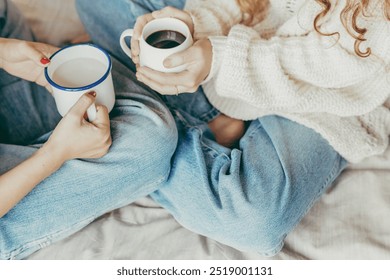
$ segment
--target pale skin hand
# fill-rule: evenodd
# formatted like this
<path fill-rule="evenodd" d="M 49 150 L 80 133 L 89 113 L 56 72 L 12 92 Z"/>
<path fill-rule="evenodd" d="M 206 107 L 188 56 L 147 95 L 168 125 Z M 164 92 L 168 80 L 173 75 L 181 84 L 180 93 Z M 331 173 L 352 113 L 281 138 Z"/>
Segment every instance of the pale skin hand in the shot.
<path fill-rule="evenodd" d="M 137 76 L 138 80 L 149 86 L 149 87 L 163 95 L 172 95 L 187 92 L 195 92 L 199 86 L 206 78 L 209 74 L 211 68 L 212 56 L 212 46 L 208 39 L 197 40 L 193 46 L 182 52 L 173 55 L 167 58 L 164 62 L 164 66 L 168 68 L 173 68 L 182 65 L 186 65 L 186 69 L 179 73 L 164 73 L 153 70 L 147 67 L 137 67 Z M 134 63 L 139 64 L 139 40 L 142 30 L 146 23 L 156 18 L 171 17 L 177 18 L 185 22 L 189 27 L 192 34 L 194 29 L 192 18 L 187 12 L 170 7 L 145 15 L 138 18 L 134 27 L 134 34 L 131 41 L 132 57 Z"/>
<path fill-rule="evenodd" d="M 58 48 L 47 44 L 34 42 L 30 42 L 16 39 L 0 38 L 0 67 L 9 73 L 22 79 L 34 82 L 45 87 L 50 91 L 52 90 L 44 76 L 43 70 L 49 61 L 48 59 Z M 43 63 L 42 58 L 46 60 L 46 64 Z"/>
<path fill-rule="evenodd" d="M 101 105 L 96 106 L 97 111 L 95 120 L 90 122 L 85 119 L 86 110 L 95 102 L 95 97 L 91 94 L 84 94 L 59 123 L 52 134 L 49 139 L 44 145 L 44 147 L 48 147 L 50 151 L 54 152 L 60 156 L 62 162 L 77 158 L 100 158 L 106 154 L 111 144 L 110 123 L 108 111 L 106 107 Z"/>
<path fill-rule="evenodd" d="M 47 177 L 60 168 L 62 164 L 68 160 L 78 158 L 98 158 L 104 156 L 108 151 L 111 144 L 110 125 L 107 108 L 103 106 L 97 106 L 97 118 L 92 122 L 86 121 L 84 117 L 88 108 L 94 103 L 96 93 L 91 93 L 83 95 L 56 127 L 48 141 L 36 152 L 29 158 L 20 164 L 4 174 L 0 175 L 0 218 L 4 215 L 34 188 L 38 184 Z M 49 57 L 57 48 L 45 44 L 26 42 L 18 40 L 0 38 L 0 66 L 9 73 L 21 78 L 31 81 L 34 81 L 43 86 L 49 87 L 43 74 L 44 67 L 48 65 L 48 60 L 42 62 L 41 59 Z"/>

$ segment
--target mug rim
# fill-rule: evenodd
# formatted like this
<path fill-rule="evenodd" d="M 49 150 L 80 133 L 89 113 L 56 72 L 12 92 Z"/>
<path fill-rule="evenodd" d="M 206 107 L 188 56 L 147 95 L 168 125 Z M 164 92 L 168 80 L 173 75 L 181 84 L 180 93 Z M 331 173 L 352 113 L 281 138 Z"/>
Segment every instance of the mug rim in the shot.
<path fill-rule="evenodd" d="M 99 50 L 100 51 L 107 57 L 108 61 L 108 68 L 104 75 L 101 78 L 94 82 L 85 86 L 79 87 L 65 87 L 58 84 L 51 79 L 48 72 L 48 68 L 50 65 L 46 67 L 45 66 L 44 73 L 45 77 L 49 84 L 54 87 L 63 91 L 72 92 L 76 92 L 90 89 L 94 87 L 95 87 L 101 83 L 109 76 L 112 66 L 112 61 L 110 56 L 106 50 L 99 46 L 91 43 L 79 43 L 77 44 L 69 45 L 62 48 L 58 50 L 51 55 L 49 59 L 52 60 L 56 55 L 65 50 L 69 48 L 80 46 L 88 46 L 93 47 Z"/>

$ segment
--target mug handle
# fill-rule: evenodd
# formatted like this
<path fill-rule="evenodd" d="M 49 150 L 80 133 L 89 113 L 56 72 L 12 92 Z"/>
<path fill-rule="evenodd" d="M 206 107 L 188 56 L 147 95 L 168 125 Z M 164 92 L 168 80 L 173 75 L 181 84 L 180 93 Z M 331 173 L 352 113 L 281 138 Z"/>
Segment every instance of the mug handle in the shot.
<path fill-rule="evenodd" d="M 133 35 L 134 29 L 128 29 L 123 31 L 120 37 L 120 45 L 122 49 L 130 58 L 132 57 L 131 50 L 126 43 L 125 40 L 126 37 L 132 37 Z"/>
<path fill-rule="evenodd" d="M 97 113 L 97 111 L 95 103 L 94 103 L 87 109 L 87 113 L 88 119 L 91 123 L 92 122 L 96 119 Z"/>

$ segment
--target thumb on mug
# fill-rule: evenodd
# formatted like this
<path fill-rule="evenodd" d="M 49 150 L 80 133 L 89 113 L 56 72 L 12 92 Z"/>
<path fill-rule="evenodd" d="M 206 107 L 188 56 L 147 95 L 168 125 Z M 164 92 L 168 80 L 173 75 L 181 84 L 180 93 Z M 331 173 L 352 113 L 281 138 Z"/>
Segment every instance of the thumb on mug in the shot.
<path fill-rule="evenodd" d="M 83 118 L 89 107 L 95 102 L 96 96 L 96 92 L 92 91 L 93 92 L 89 92 L 82 95 L 79 99 L 73 106 L 70 110 L 69 113 L 72 113 L 81 118 Z"/>
<path fill-rule="evenodd" d="M 177 67 L 182 65 L 187 64 L 191 62 L 192 51 L 190 47 L 189 49 L 186 50 L 181 52 L 176 53 L 172 55 L 171 55 L 164 60 L 163 65 L 168 68 L 172 68 Z"/>
<path fill-rule="evenodd" d="M 109 126 L 110 124 L 109 113 L 107 107 L 103 105 L 97 105 L 96 108 L 96 118 L 90 123 L 92 123 L 97 126 Z"/>

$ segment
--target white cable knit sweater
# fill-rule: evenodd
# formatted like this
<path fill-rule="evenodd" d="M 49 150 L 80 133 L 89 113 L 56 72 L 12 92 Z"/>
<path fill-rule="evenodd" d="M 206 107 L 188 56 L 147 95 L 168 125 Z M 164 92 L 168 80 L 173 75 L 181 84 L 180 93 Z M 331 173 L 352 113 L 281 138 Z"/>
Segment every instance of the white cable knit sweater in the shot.
<path fill-rule="evenodd" d="M 373 53 L 367 58 L 359 58 L 354 51 L 354 40 L 346 31 L 341 23 L 339 14 L 345 4 L 345 0 L 334 0 L 333 12 L 321 21 L 321 30 L 325 33 L 339 32 L 341 36 L 322 36 L 313 29 L 313 22 L 321 7 L 313 0 L 270 0 L 271 5 L 266 19 L 252 28 L 241 25 L 242 15 L 235 0 L 188 0 L 185 8 L 192 13 L 195 26 L 195 39 L 209 37 L 213 47 L 213 59 L 211 72 L 203 87 L 210 102 L 223 113 L 237 119 L 250 120 L 266 115 L 275 114 L 288 118 L 313 129 L 319 133 L 345 158 L 351 162 L 357 162 L 366 157 L 382 153 L 388 145 L 390 130 L 390 22 L 385 19 L 382 8 L 384 0 L 370 0 L 370 18 L 361 18 L 358 23 L 360 27 L 365 27 L 369 30 L 366 35 L 367 41 L 360 46 L 363 52 L 369 46 Z"/>

